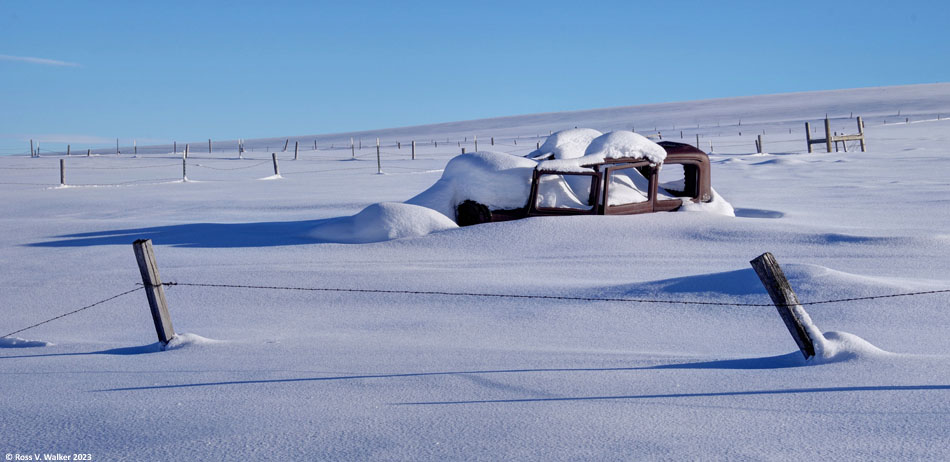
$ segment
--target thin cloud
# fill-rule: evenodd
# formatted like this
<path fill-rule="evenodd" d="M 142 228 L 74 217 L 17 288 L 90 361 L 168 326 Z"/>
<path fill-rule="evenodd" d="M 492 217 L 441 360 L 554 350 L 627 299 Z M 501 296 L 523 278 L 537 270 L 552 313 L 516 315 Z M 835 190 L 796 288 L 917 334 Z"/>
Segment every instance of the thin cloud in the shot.
<path fill-rule="evenodd" d="M 77 67 L 81 64 L 57 60 L 34 57 L 26 57 L 6 55 L 0 54 L 0 60 L 24 62 L 35 64 L 49 65 L 53 66 L 70 67 Z"/>

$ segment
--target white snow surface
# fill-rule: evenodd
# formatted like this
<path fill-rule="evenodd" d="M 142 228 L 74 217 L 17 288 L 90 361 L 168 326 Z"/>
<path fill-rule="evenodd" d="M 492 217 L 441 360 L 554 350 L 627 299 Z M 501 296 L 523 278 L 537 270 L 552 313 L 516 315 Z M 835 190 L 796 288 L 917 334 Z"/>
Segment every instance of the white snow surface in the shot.
<path fill-rule="evenodd" d="M 191 153 L 186 183 L 181 181 L 181 153 L 105 154 L 65 158 L 67 188 L 59 188 L 59 157 L 0 156 L 0 335 L 54 319 L 0 340 L 0 454 L 90 453 L 94 460 L 949 460 L 950 316 L 948 293 L 870 299 L 866 297 L 950 289 L 950 154 L 950 83 L 739 98 L 503 118 L 296 139 L 319 150 L 302 150 L 298 160 L 280 151 L 280 181 L 256 181 L 273 173 L 270 154 L 286 140 L 249 140 L 243 157 L 222 141 L 211 155 Z M 584 125 L 602 132 L 632 129 L 657 126 L 664 139 L 701 144 L 711 154 L 713 186 L 733 205 L 734 216 L 706 213 L 545 217 L 459 228 L 442 218 L 469 179 L 496 206 L 525 189 L 530 178 L 514 173 L 492 192 L 494 164 L 530 171 L 533 161 L 521 158 L 553 131 Z M 804 360 L 748 262 L 767 250 L 776 256 L 820 337 L 820 357 Z M 173 323 L 179 335 L 169 349 L 158 345 L 143 290 L 95 305 L 142 282 L 130 244 L 138 238 L 152 239 L 163 282 Z M 865 117 L 868 151 L 806 153 L 803 122 L 819 127 L 826 111 L 836 132 L 855 132 L 853 113 Z M 349 150 L 349 136 L 372 139 L 381 136 L 383 176 L 378 174 L 374 148 Z M 455 159 L 462 146 L 473 152 L 476 134 L 481 148 L 502 152 Z M 762 132 L 767 154 L 755 155 L 754 138 Z M 544 295 L 563 298 L 486 297 L 474 294 Z M 406 146 L 417 141 L 415 161 Z"/>
<path fill-rule="evenodd" d="M 532 158 L 549 154 L 553 155 L 553 159 L 569 159 L 583 157 L 592 140 L 603 135 L 600 131 L 588 128 L 574 128 L 555 132 L 546 138 L 544 142 L 539 149 L 529 155 Z"/>
<path fill-rule="evenodd" d="M 581 166 L 603 162 L 607 159 L 629 158 L 646 160 L 655 164 L 660 163 L 666 158 L 666 151 L 658 144 L 640 134 L 629 131 L 613 131 L 591 139 L 585 149 L 583 156 L 557 158 L 541 162 L 541 168 L 568 172 L 583 171 Z M 580 139 L 576 139 L 578 146 Z"/>
<path fill-rule="evenodd" d="M 537 164 L 534 160 L 499 152 L 481 151 L 455 157 L 448 162 L 440 179 L 431 187 L 406 201 L 406 203 L 426 207 L 437 211 L 448 217 L 454 222 L 457 205 L 466 200 L 472 200 L 488 206 L 490 210 L 519 208 L 525 206 L 530 190 L 532 173 Z"/>

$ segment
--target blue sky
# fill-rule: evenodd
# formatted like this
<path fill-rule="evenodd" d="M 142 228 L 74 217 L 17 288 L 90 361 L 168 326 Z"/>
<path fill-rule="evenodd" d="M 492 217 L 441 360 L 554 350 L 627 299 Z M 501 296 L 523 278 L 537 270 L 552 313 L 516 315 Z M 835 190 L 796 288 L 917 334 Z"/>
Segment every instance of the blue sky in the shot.
<path fill-rule="evenodd" d="M 950 81 L 949 2 L 711 2 L 666 1 L 584 2 L 339 2 L 207 2 L 0 1 L 0 153 L 28 152 L 30 137 L 55 147 L 69 141 L 79 147 L 109 145 L 118 136 L 123 144 L 246 138 L 328 133 L 521 114 L 772 93 Z"/>

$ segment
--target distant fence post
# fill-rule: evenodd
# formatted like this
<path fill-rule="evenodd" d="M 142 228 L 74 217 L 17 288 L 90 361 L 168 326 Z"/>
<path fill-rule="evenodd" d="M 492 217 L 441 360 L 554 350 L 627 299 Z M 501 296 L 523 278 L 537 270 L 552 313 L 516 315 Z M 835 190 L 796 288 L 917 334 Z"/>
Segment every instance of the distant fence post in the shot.
<path fill-rule="evenodd" d="M 67 147 L 67 156 L 71 156 L 71 145 L 68 144 Z"/>
<path fill-rule="evenodd" d="M 147 239 L 139 239 L 132 244 L 144 285 L 157 335 L 164 348 L 175 335 L 174 329 L 171 321 L 163 286 L 160 278 L 151 240 Z"/>
<path fill-rule="evenodd" d="M 208 139 L 208 151 L 210 155 L 212 152 L 212 143 L 211 139 Z"/>
<path fill-rule="evenodd" d="M 696 148 L 699 149 L 700 149 L 700 135 L 698 134 L 696 134 Z"/>
<path fill-rule="evenodd" d="M 185 146 L 184 157 L 187 158 L 189 154 L 189 144 L 186 144 Z"/>
<path fill-rule="evenodd" d="M 133 140 L 133 154 L 136 155 L 137 155 L 137 141 L 135 140 Z"/>
<path fill-rule="evenodd" d="M 63 158 L 59 159 L 60 169 L 60 178 L 61 186 L 65 186 L 65 162 Z"/>
<path fill-rule="evenodd" d="M 355 158 L 355 149 L 354 140 L 351 136 L 350 141 L 351 153 L 351 157 L 354 158 Z"/>
<path fill-rule="evenodd" d="M 289 139 L 290 138 L 286 139 L 284 147 L 282 152 L 286 152 L 289 145 Z"/>
<path fill-rule="evenodd" d="M 414 140 L 412 140 L 411 143 L 411 159 L 414 160 L 415 158 L 415 152 L 416 144 Z"/>
<path fill-rule="evenodd" d="M 381 167 L 380 146 L 380 141 L 378 136 L 376 139 L 376 150 L 377 158 L 378 174 L 381 173 Z"/>
<path fill-rule="evenodd" d="M 756 145 L 757 151 L 757 153 L 763 153 L 764 149 L 762 139 L 762 135 L 760 134 L 761 135 L 757 135 Z"/>
<path fill-rule="evenodd" d="M 810 124 L 809 122 L 805 122 L 806 138 L 807 149 L 808 153 L 812 153 L 813 152 L 811 135 Z"/>
<path fill-rule="evenodd" d="M 474 151 L 476 152 L 478 151 L 477 140 L 477 135 L 474 135 Z"/>
<path fill-rule="evenodd" d="M 828 153 L 832 152 L 832 145 L 833 141 L 830 126 L 830 120 L 826 117 L 824 120 L 825 132 L 826 136 L 825 138 L 827 151 Z"/>
<path fill-rule="evenodd" d="M 492 136 L 490 140 L 491 147 L 492 146 L 494 146 L 494 137 Z"/>
<path fill-rule="evenodd" d="M 299 141 L 295 141 L 294 160 L 298 160 L 298 155 Z"/>
<path fill-rule="evenodd" d="M 35 153 L 33 140 L 31 138 L 30 143 L 30 149 L 31 157 L 36 157 L 36 153 Z"/>
<path fill-rule="evenodd" d="M 116 142 L 116 155 L 119 155 L 120 153 L 119 144 L 119 140 L 117 137 Z"/>
<path fill-rule="evenodd" d="M 272 153 L 272 159 L 273 163 L 274 173 L 275 176 L 280 176 L 278 162 L 277 158 L 276 153 Z"/>
<path fill-rule="evenodd" d="M 182 180 L 183 182 L 187 182 L 187 160 L 183 155 L 182 162 Z"/>
<path fill-rule="evenodd" d="M 177 141 L 174 141 L 173 144 L 173 153 L 176 153 L 177 155 Z"/>
<path fill-rule="evenodd" d="M 87 149 L 87 157 L 90 157 L 91 155 L 91 149 Z"/>
<path fill-rule="evenodd" d="M 814 339 L 812 339 L 805 327 L 805 323 L 811 321 L 798 299 L 775 258 L 771 253 L 767 252 L 749 262 L 765 287 L 790 333 L 798 345 L 806 360 L 815 355 Z"/>

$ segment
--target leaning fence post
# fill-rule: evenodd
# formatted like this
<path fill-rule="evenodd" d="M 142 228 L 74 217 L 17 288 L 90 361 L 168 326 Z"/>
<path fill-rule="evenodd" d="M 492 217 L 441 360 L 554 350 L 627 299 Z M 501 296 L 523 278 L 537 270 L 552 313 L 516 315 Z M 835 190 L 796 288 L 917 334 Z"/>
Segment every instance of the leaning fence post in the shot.
<path fill-rule="evenodd" d="M 274 175 L 276 176 L 280 176 L 279 171 L 278 162 L 277 158 L 276 153 L 272 153 L 273 166 L 274 170 Z"/>
<path fill-rule="evenodd" d="M 810 318 L 798 301 L 797 297 L 772 253 L 767 252 L 749 262 L 765 287 L 791 335 L 798 345 L 806 360 L 816 355 L 814 340 L 809 333 L 806 324 L 811 324 Z"/>
<path fill-rule="evenodd" d="M 762 142 L 762 135 L 760 134 L 761 135 L 757 135 L 756 148 L 757 146 L 757 153 L 763 153 L 764 149 Z"/>
<path fill-rule="evenodd" d="M 59 159 L 60 169 L 60 176 L 61 186 L 65 186 L 65 162 L 63 158 Z"/>
<path fill-rule="evenodd" d="M 158 338 L 164 347 L 176 335 L 171 321 L 163 286 L 159 274 L 152 245 L 150 239 L 140 239 L 133 242 L 133 247 L 140 271 Z"/>

